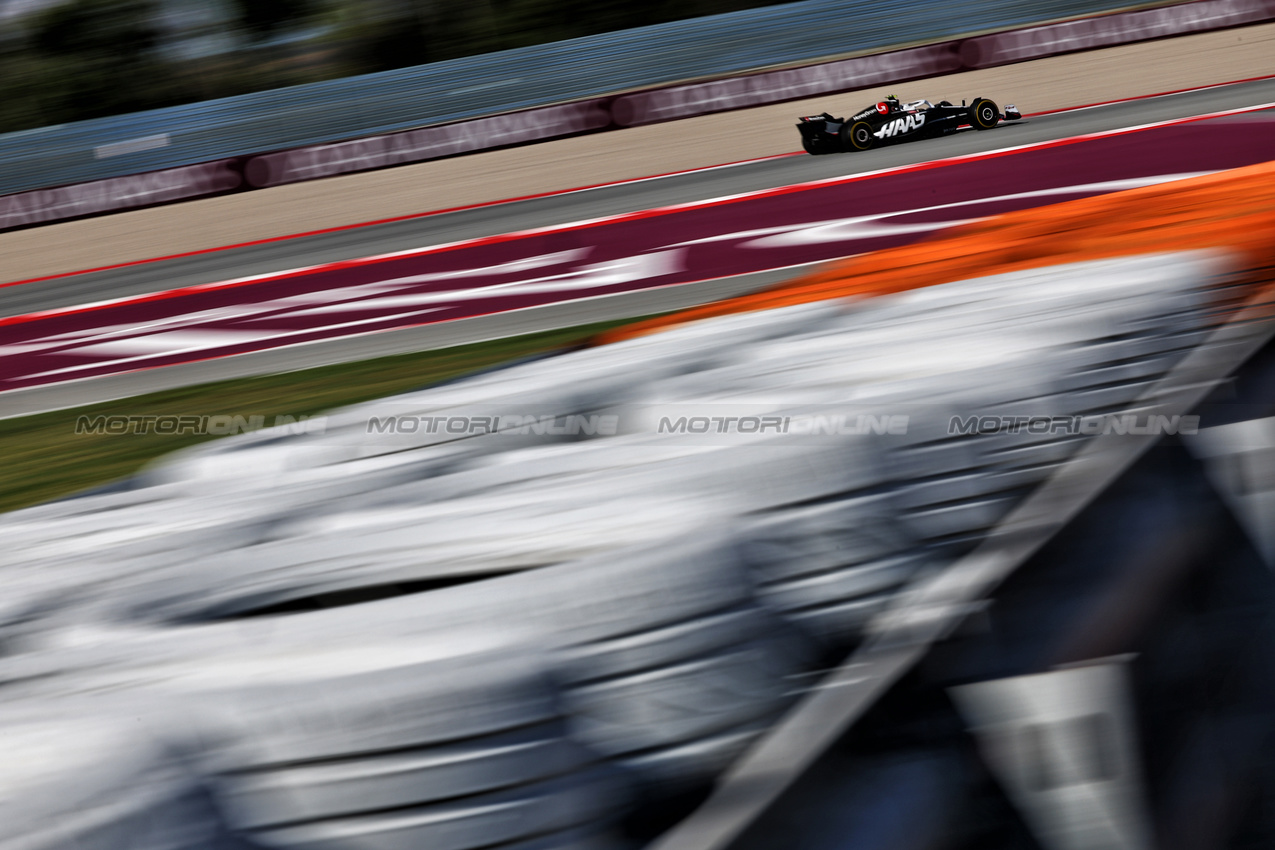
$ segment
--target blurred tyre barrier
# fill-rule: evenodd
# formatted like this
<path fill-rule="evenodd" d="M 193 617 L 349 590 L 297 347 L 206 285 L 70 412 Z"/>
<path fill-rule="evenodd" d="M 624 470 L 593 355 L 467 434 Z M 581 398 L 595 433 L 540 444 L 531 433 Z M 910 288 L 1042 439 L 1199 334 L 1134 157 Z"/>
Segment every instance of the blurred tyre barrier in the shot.
<path fill-rule="evenodd" d="M 365 470 L 382 486 L 389 485 L 388 475 L 409 470 L 414 477 L 429 477 L 523 445 L 543 447 L 547 441 L 573 443 L 581 434 L 539 434 L 531 441 L 507 430 L 494 436 L 493 416 L 517 411 L 519 418 L 593 413 L 620 402 L 643 383 L 687 366 L 687 358 L 676 358 L 667 351 L 645 358 L 641 368 L 630 369 L 628 384 L 615 382 L 614 373 L 629 356 L 627 349 L 584 359 L 579 368 L 568 368 L 560 373 L 532 362 L 450 384 L 345 408 L 324 417 L 323 433 L 300 435 L 281 443 L 278 434 L 257 432 L 238 439 L 211 442 L 164 457 L 139 476 L 147 486 L 167 482 L 219 481 L 221 486 L 254 487 L 279 473 L 311 470 L 313 483 L 325 482 L 338 488 L 342 477 Z M 459 432 L 429 425 L 453 415 L 463 417 L 468 424 Z M 829 311 L 808 307 L 792 311 L 802 316 Z M 772 327 L 757 334 L 780 332 Z M 733 334 L 741 339 L 748 338 L 743 331 Z"/>
<path fill-rule="evenodd" d="M 894 51 L 886 49 L 853 58 L 680 85 L 646 88 L 650 82 L 639 78 L 617 79 L 611 91 L 628 93 L 573 100 L 559 90 L 554 97 L 571 101 L 521 110 L 527 101 L 492 103 L 487 115 L 396 132 L 350 137 L 350 130 L 315 144 L 270 151 L 264 136 L 248 148 L 211 147 L 222 160 L 163 170 L 139 170 L 138 174 L 0 196 L 0 230 L 246 189 L 254 189 L 608 129 L 640 125 L 1046 57 L 1058 54 L 1275 20 L 1275 0 L 1194 0 L 1150 10 L 1120 12 L 964 39 L 937 40 L 931 44 Z M 184 135 L 210 134 L 212 117 L 201 114 L 204 103 L 181 108 L 183 131 L 163 132 L 162 111 L 144 114 L 152 133 L 135 142 L 164 141 L 135 147 L 158 163 L 173 160 L 165 151 Z M 349 98 L 351 89 L 374 83 L 352 78 L 335 82 L 331 99 Z M 388 103 L 404 84 L 398 76 L 418 69 L 408 69 L 386 82 Z M 209 108 L 233 117 L 235 98 Z M 275 92 L 246 96 L 245 103 L 278 99 Z M 276 111 L 287 109 L 287 103 L 276 103 L 266 124 L 278 127 Z M 1080 2 L 1075 14 L 1093 14 L 1100 10 Z M 993 17 L 987 19 L 984 32 L 1010 19 Z M 112 139 L 120 134 L 116 125 L 128 117 L 109 119 Z M 687 69 L 681 79 L 706 76 L 706 71 Z M 776 10 L 790 15 L 792 3 Z M 57 181 L 57 172 L 50 171 L 46 181 Z M 81 127 L 76 136 L 94 134 Z M 959 10 L 963 19 L 973 10 Z M 898 37 L 915 39 L 913 32 Z"/>
<path fill-rule="evenodd" d="M 217 800 L 232 828 L 266 847 L 466 848 L 508 846 L 533 837 L 572 830 L 598 833 L 618 814 L 624 794 L 619 775 L 595 766 L 597 757 L 567 738 L 556 695 L 543 664 L 507 651 L 494 658 L 430 659 L 441 647 L 427 647 L 417 663 L 398 645 L 376 651 L 320 653 L 281 665 L 272 682 L 253 682 L 262 659 L 245 659 L 243 672 L 227 666 L 221 690 L 199 686 L 197 713 L 209 739 L 202 757 L 213 777 Z M 384 663 L 399 655 L 406 663 Z"/>
<path fill-rule="evenodd" d="M 44 693 L 42 704 L 82 709 L 88 697 L 104 708 L 121 710 L 139 701 L 161 728 L 141 727 L 172 746 L 199 792 L 214 802 L 218 818 L 201 821 L 187 816 L 186 833 L 192 840 L 161 845 L 168 848 L 204 848 L 194 837 L 234 834 L 253 847 L 476 848 L 570 847 L 595 848 L 614 846 L 608 835 L 631 792 L 622 774 L 568 736 L 560 698 L 543 654 L 516 647 L 520 640 L 506 629 L 378 644 L 368 636 L 339 645 L 288 635 L 243 642 L 224 628 L 200 634 L 144 636 L 123 652 L 97 653 L 78 684 Z M 150 848 L 117 830 L 112 847 Z M 123 764 L 130 765 L 151 753 L 143 749 Z M 121 790 L 137 794 L 144 786 L 128 784 Z M 39 705 L 42 701 L 28 698 L 15 704 Z M 139 840 L 148 833 L 133 825 Z M 170 780 L 166 790 L 183 788 Z"/>
<path fill-rule="evenodd" d="M 148 599 L 152 617 L 197 597 L 206 616 L 222 616 L 248 608 L 256 612 L 306 610 L 495 579 L 522 570 L 540 569 L 628 545 L 640 545 L 690 531 L 703 524 L 694 518 L 699 505 L 682 500 L 635 499 L 624 506 L 556 504 L 546 498 L 542 512 L 529 514 L 519 503 L 472 499 L 446 503 L 447 512 L 379 506 L 364 513 L 368 521 L 361 528 L 356 518 L 338 514 L 322 520 L 298 523 L 280 534 L 280 539 L 205 557 L 183 557 L 180 567 L 155 564 L 130 594 L 136 599 Z M 490 535 L 493 523 L 502 523 L 502 534 Z"/>
<path fill-rule="evenodd" d="M 191 745 L 212 776 L 235 827 L 272 846 L 323 846 L 341 836 L 384 831 L 480 828 L 483 812 L 515 814 L 540 781 L 517 772 L 540 771 L 556 795 L 566 776 L 588 770 L 586 813 L 615 812 L 632 786 L 649 806 L 702 789 L 797 696 L 800 678 L 816 661 L 807 639 L 785 627 L 754 601 L 731 535 L 698 533 L 692 538 L 618 552 L 489 582 L 299 615 L 160 630 L 86 632 L 79 642 L 5 665 L 0 675 L 14 693 L 32 700 L 63 694 L 140 692 L 180 697 L 178 709 L 202 737 Z M 431 817 L 355 818 L 345 807 L 370 812 L 433 800 L 423 795 L 389 805 L 394 793 L 458 797 L 461 781 L 474 784 L 474 799 L 450 800 Z M 187 620 L 227 612 L 192 584 L 184 606 Z M 547 734 L 561 721 L 567 737 L 594 755 L 523 739 Z M 146 591 L 121 590 L 149 616 L 174 619 L 174 604 L 150 608 Z M 476 847 L 516 838 L 484 827 Z M 240 613 L 257 602 L 250 587 L 240 584 Z M 536 823 L 545 833 L 586 825 L 580 822 Z M 594 770 L 600 756 L 619 773 Z M 313 819 L 315 828 L 284 828 Z M 548 673 L 558 685 L 545 691 Z M 379 805 L 361 798 L 376 792 Z"/>
<path fill-rule="evenodd" d="M 861 496 L 764 516 L 743 531 L 741 551 L 757 583 L 757 594 L 764 604 L 817 641 L 832 655 L 851 647 L 869 621 L 892 603 L 895 593 L 909 582 L 930 560 L 878 497 Z"/>
<path fill-rule="evenodd" d="M 0 774 L 0 847 L 27 850 L 55 850 L 72 847 L 82 850 L 232 850 L 232 843 L 196 773 L 166 744 L 149 723 L 138 722 L 152 713 L 144 709 L 117 714 L 97 709 L 90 718 L 46 705 L 24 707 L 10 703 L 0 721 L 4 729 L 4 755 Z"/>

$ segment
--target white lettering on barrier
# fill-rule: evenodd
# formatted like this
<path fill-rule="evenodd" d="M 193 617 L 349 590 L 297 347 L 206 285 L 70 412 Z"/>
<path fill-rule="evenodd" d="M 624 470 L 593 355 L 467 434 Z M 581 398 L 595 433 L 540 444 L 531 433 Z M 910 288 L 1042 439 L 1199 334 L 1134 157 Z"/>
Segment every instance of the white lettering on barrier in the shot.
<path fill-rule="evenodd" d="M 245 166 L 246 179 L 252 186 L 269 186 L 429 159 L 516 143 L 532 141 L 605 127 L 610 123 L 610 115 L 599 101 L 588 101 L 500 115 L 452 124 L 253 157 Z"/>
<path fill-rule="evenodd" d="M 723 80 L 637 93 L 618 98 L 612 105 L 612 114 L 617 124 L 631 126 L 669 120 L 693 115 L 739 108 L 864 87 L 897 80 L 958 70 L 961 64 L 953 46 L 948 43 L 866 56 L 796 69 L 782 70 Z"/>
<path fill-rule="evenodd" d="M 232 190 L 239 187 L 241 179 L 231 160 L 227 160 L 48 189 L 38 190 L 0 197 L 0 230 L 114 210 L 120 210 Z"/>

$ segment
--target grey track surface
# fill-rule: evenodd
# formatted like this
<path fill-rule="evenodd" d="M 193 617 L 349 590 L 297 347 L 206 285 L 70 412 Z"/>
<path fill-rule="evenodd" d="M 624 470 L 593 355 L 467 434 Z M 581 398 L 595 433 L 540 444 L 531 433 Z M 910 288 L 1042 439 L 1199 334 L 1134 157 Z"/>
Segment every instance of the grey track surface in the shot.
<path fill-rule="evenodd" d="M 864 172 L 1151 123 L 1275 101 L 1275 80 L 1265 80 L 1031 118 L 984 133 L 968 131 L 951 137 L 884 148 L 866 153 L 813 157 L 803 155 L 375 225 L 123 268 L 0 288 L 0 317 L 215 281 L 558 224 L 819 179 Z M 588 322 L 679 308 L 778 282 L 785 273 L 767 273 L 738 279 L 689 285 L 423 327 L 5 394 L 0 397 L 0 417 L 9 417 L 202 382 L 446 346 Z M 851 112 L 862 105 L 829 97 L 828 110 L 836 113 Z"/>

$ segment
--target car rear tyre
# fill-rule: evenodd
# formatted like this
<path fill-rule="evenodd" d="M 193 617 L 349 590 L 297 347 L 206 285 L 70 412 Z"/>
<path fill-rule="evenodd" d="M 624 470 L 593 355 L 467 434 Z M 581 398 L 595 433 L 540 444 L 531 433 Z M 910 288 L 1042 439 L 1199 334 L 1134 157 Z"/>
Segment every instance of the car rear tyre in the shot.
<path fill-rule="evenodd" d="M 865 121 L 859 121 L 849 125 L 843 125 L 840 132 L 843 149 L 850 150 L 864 151 L 874 147 L 876 140 L 871 125 Z"/>
<path fill-rule="evenodd" d="M 1000 119 L 999 111 L 996 104 L 991 100 L 980 98 L 975 100 L 971 107 L 972 122 L 974 127 L 979 130 L 985 130 L 993 128 L 997 125 Z"/>

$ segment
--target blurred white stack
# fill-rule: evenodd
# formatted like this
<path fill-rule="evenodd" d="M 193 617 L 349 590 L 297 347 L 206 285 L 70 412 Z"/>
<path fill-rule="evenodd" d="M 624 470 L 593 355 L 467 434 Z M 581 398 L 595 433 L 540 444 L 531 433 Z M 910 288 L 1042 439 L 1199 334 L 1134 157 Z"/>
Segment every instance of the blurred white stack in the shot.
<path fill-rule="evenodd" d="M 614 825 L 677 795 L 700 792 L 787 708 L 822 665 L 854 646 L 868 620 L 894 603 L 903 588 L 969 549 L 1089 438 L 1073 428 L 999 429 L 967 422 L 1136 414 L 1157 380 L 1203 339 L 1217 318 L 1219 258 L 1183 253 L 982 278 L 853 303 L 827 303 L 709 320 L 617 344 L 560 355 L 331 414 L 325 433 L 231 437 L 171 456 L 135 478 L 131 488 L 28 509 L 1 517 L 0 679 L 15 713 L 0 722 L 52 772 L 71 779 L 79 798 L 56 798 L 57 775 L 29 777 L 11 763 L 0 782 L 19 789 L 24 818 L 0 817 L 0 849 L 66 846 L 39 838 L 96 795 L 161 786 L 173 801 L 204 792 L 213 803 L 174 832 L 162 816 L 111 815 L 130 838 L 113 846 L 201 848 L 232 840 L 266 848 L 597 847 L 621 839 Z M 616 429 L 405 431 L 368 428 L 369 418 L 521 416 L 529 411 L 550 417 L 614 415 Z M 67 713 L 102 719 L 100 736 L 57 737 Z M 771 421 L 771 428 L 664 428 L 677 421 Z M 792 422 L 854 421 L 868 411 L 871 427 L 794 429 Z M 113 747 L 131 754 L 98 771 L 83 766 Z M 139 703 L 148 709 L 118 742 L 119 718 Z"/>

